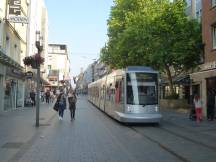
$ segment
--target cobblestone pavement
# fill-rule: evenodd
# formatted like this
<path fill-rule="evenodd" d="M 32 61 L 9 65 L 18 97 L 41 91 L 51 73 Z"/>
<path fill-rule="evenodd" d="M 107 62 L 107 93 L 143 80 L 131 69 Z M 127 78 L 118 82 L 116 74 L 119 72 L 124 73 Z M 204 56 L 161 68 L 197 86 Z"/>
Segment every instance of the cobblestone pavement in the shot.
<path fill-rule="evenodd" d="M 42 116 L 41 125 L 38 129 L 34 126 L 35 122 L 35 114 L 34 109 L 27 109 L 10 113 L 0 114 L 0 122 L 4 124 L 0 128 L 0 162 L 6 162 L 8 161 L 13 162 L 167 162 L 190 161 L 199 162 L 203 161 L 208 162 L 214 162 L 216 158 L 216 122 L 210 122 L 204 121 L 198 125 L 194 122 L 189 120 L 187 114 L 168 111 L 163 111 L 164 118 L 160 126 L 148 125 L 139 125 L 131 126 L 123 125 L 113 120 L 90 104 L 87 101 L 85 97 L 79 97 L 77 105 L 76 119 L 71 122 L 68 110 L 65 111 L 64 119 L 60 122 L 55 112 L 46 105 L 41 109 Z M 8 142 L 16 142 L 13 147 L 5 144 Z"/>
<path fill-rule="evenodd" d="M 36 123 L 35 116 L 36 116 L 35 107 L 27 107 L 11 111 L 5 112 L 1 112 L 0 115 L 0 162 L 5 162 L 7 161 L 19 151 L 17 150 L 19 150 L 25 146 L 27 142 L 31 141 L 35 135 L 39 133 L 44 127 L 41 125 L 45 125 L 54 117 L 55 113 L 51 108 L 52 107 L 52 103 L 48 104 L 44 103 L 42 103 L 40 107 L 40 120 L 41 127 L 37 128 L 35 126 L 35 121 Z"/>

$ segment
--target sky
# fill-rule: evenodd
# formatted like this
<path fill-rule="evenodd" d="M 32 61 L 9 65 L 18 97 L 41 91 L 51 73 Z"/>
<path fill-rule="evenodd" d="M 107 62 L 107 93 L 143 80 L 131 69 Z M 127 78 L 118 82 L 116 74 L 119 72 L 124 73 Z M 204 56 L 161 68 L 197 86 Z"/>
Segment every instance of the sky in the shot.
<path fill-rule="evenodd" d="M 81 68 L 86 69 L 88 65 L 94 62 L 94 60 L 99 58 L 100 49 L 103 47 L 108 38 L 107 35 L 107 21 L 109 17 L 111 7 L 113 3 L 113 0 L 59 0 L 45 0 L 45 2 L 48 14 L 49 34 L 49 43 L 66 44 L 68 47 L 68 51 L 71 64 L 71 76 L 77 76 L 80 72 Z"/>

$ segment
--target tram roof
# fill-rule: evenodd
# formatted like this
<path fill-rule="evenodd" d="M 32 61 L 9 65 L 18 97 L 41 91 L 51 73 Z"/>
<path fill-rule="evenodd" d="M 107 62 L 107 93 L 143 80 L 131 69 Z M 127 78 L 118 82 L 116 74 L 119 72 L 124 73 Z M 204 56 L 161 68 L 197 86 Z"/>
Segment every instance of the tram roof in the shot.
<path fill-rule="evenodd" d="M 128 66 L 127 68 L 126 66 L 126 71 L 130 72 L 139 71 L 152 72 L 157 72 L 155 70 L 150 67 L 146 66 Z"/>

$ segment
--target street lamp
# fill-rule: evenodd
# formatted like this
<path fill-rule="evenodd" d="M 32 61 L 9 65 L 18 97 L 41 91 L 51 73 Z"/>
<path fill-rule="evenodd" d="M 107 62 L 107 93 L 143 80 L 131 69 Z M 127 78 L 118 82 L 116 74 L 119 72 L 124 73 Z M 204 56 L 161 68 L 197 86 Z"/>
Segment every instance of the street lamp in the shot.
<path fill-rule="evenodd" d="M 40 95 L 39 97 L 40 93 L 40 63 L 37 63 L 37 84 L 36 95 L 37 93 L 36 98 L 36 102 L 37 100 L 36 105 L 36 127 L 39 127 L 39 116 L 40 100 Z M 40 35 L 40 31 L 36 31 L 36 40 L 35 44 L 38 51 L 38 53 L 39 57 L 43 49 L 42 41 L 42 37 Z"/>

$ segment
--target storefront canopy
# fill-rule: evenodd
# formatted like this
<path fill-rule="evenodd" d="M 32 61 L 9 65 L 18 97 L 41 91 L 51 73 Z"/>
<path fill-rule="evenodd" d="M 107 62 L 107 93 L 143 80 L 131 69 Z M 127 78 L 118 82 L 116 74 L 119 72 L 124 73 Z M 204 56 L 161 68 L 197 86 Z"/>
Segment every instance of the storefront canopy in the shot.
<path fill-rule="evenodd" d="M 4 51 L 1 49 L 0 50 L 0 63 L 13 67 L 19 69 L 23 69 L 23 67 L 18 63 L 6 55 Z"/>

